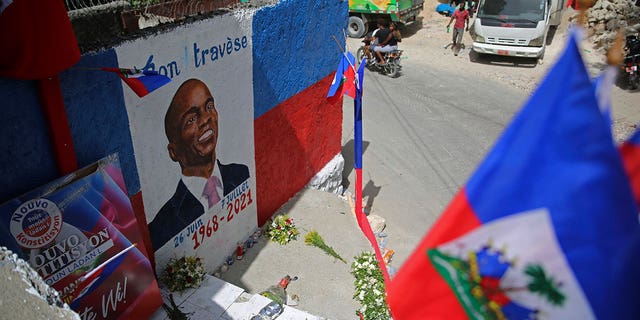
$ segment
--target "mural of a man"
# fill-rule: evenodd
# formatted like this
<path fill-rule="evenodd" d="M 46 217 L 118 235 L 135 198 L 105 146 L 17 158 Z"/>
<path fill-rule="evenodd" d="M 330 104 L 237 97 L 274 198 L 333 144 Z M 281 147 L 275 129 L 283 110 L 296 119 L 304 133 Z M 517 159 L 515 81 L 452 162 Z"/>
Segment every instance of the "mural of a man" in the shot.
<path fill-rule="evenodd" d="M 230 192 L 249 178 L 249 171 L 247 166 L 235 163 L 224 165 L 219 161 L 216 146 L 219 135 L 218 126 L 218 116 L 214 98 L 206 84 L 197 79 L 188 79 L 180 86 L 173 97 L 165 117 L 165 131 L 168 141 L 168 151 L 171 159 L 180 164 L 182 175 L 175 193 L 160 210 L 153 220 L 149 224 L 149 230 L 154 250 L 158 250 L 173 237 L 204 213 L 206 208 L 211 208 L 219 202 L 222 197 Z"/>

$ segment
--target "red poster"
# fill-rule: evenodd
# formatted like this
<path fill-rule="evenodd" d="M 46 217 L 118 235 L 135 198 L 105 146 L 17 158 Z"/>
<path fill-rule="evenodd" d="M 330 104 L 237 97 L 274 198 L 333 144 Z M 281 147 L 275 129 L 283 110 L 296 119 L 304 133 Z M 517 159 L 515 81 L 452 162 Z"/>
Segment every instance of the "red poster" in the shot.
<path fill-rule="evenodd" d="M 117 159 L 114 155 L 8 202 L 0 206 L 0 243 L 17 253 L 37 271 L 46 283 L 60 292 L 63 300 L 84 319 L 145 319 L 163 304 L 151 264 L 147 257 L 130 201 L 126 194 L 124 182 Z"/>

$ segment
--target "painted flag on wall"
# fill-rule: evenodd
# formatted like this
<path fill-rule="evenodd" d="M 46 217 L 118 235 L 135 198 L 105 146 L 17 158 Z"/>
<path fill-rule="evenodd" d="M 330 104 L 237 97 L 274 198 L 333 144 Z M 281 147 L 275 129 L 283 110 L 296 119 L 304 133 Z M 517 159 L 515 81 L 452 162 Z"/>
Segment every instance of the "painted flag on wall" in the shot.
<path fill-rule="evenodd" d="M 637 206 L 640 208 L 640 127 L 630 138 L 621 145 L 619 149 L 623 160 L 625 169 L 629 178 L 632 189 Z"/>
<path fill-rule="evenodd" d="M 592 84 L 580 55 L 575 32 L 571 32 L 565 51 L 474 173 L 398 272 L 387 288 L 389 306 L 395 319 L 529 319 L 538 315 L 547 319 L 638 319 L 638 314 L 629 314 L 637 293 L 620 285 L 626 277 L 637 278 L 638 269 L 625 275 L 619 272 L 626 265 L 639 259 L 637 252 L 626 251 L 633 238 L 639 235 L 638 220 L 628 182 L 608 126 L 600 112 Z"/>
<path fill-rule="evenodd" d="M 328 98 L 336 96 L 339 92 L 339 96 L 347 95 L 355 99 L 356 98 L 355 77 L 355 58 L 350 52 L 346 52 L 342 57 L 335 74 L 327 96 Z"/>
<path fill-rule="evenodd" d="M 102 70 L 116 73 L 139 97 L 143 97 L 170 82 L 170 78 L 155 71 L 144 71 L 136 69 L 114 68 L 102 68 Z"/>
<path fill-rule="evenodd" d="M 80 52 L 63 0 L 2 0 L 0 4 L 0 36 L 3 48 L 0 52 L 0 77 L 5 77 L 21 79 L 45 79 L 55 75 L 75 64 L 80 58 Z"/>

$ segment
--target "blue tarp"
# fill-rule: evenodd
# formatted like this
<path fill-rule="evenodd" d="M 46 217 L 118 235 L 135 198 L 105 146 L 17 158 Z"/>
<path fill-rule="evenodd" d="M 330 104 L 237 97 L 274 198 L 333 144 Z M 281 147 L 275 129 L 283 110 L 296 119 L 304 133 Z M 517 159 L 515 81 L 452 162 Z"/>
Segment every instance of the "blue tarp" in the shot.
<path fill-rule="evenodd" d="M 439 4 L 436 8 L 436 12 L 438 12 L 440 14 L 444 14 L 444 15 L 448 16 L 452 15 L 456 8 L 456 6 L 452 6 L 449 4 Z"/>

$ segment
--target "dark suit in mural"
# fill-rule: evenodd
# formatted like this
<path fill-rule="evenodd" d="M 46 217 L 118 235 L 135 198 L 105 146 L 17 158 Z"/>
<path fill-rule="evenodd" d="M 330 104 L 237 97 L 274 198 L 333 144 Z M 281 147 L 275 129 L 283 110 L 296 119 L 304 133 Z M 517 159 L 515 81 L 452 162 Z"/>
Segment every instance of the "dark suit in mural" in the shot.
<path fill-rule="evenodd" d="M 155 218 L 149 225 L 150 234 L 154 250 L 159 249 L 175 235 L 204 213 L 204 207 L 196 197 L 187 188 L 181 179 L 175 193 L 169 200 L 160 210 Z M 249 178 L 249 172 L 247 166 L 239 164 L 235 164 L 223 165 L 218 162 L 222 178 L 222 182 L 225 195 L 232 191 Z"/>
<path fill-rule="evenodd" d="M 218 116 L 213 96 L 207 86 L 202 81 L 195 79 L 188 79 L 177 89 L 165 116 L 165 132 L 169 142 L 167 149 L 172 160 L 180 164 L 182 175 L 174 194 L 160 210 L 156 216 L 149 224 L 149 229 L 152 243 L 154 250 L 158 250 L 173 237 L 199 217 L 205 212 L 204 203 L 210 208 L 220 201 L 222 197 L 230 192 L 249 178 L 249 171 L 247 166 L 240 164 L 233 164 L 223 165 L 217 160 L 216 147 L 219 134 L 218 129 Z"/>

